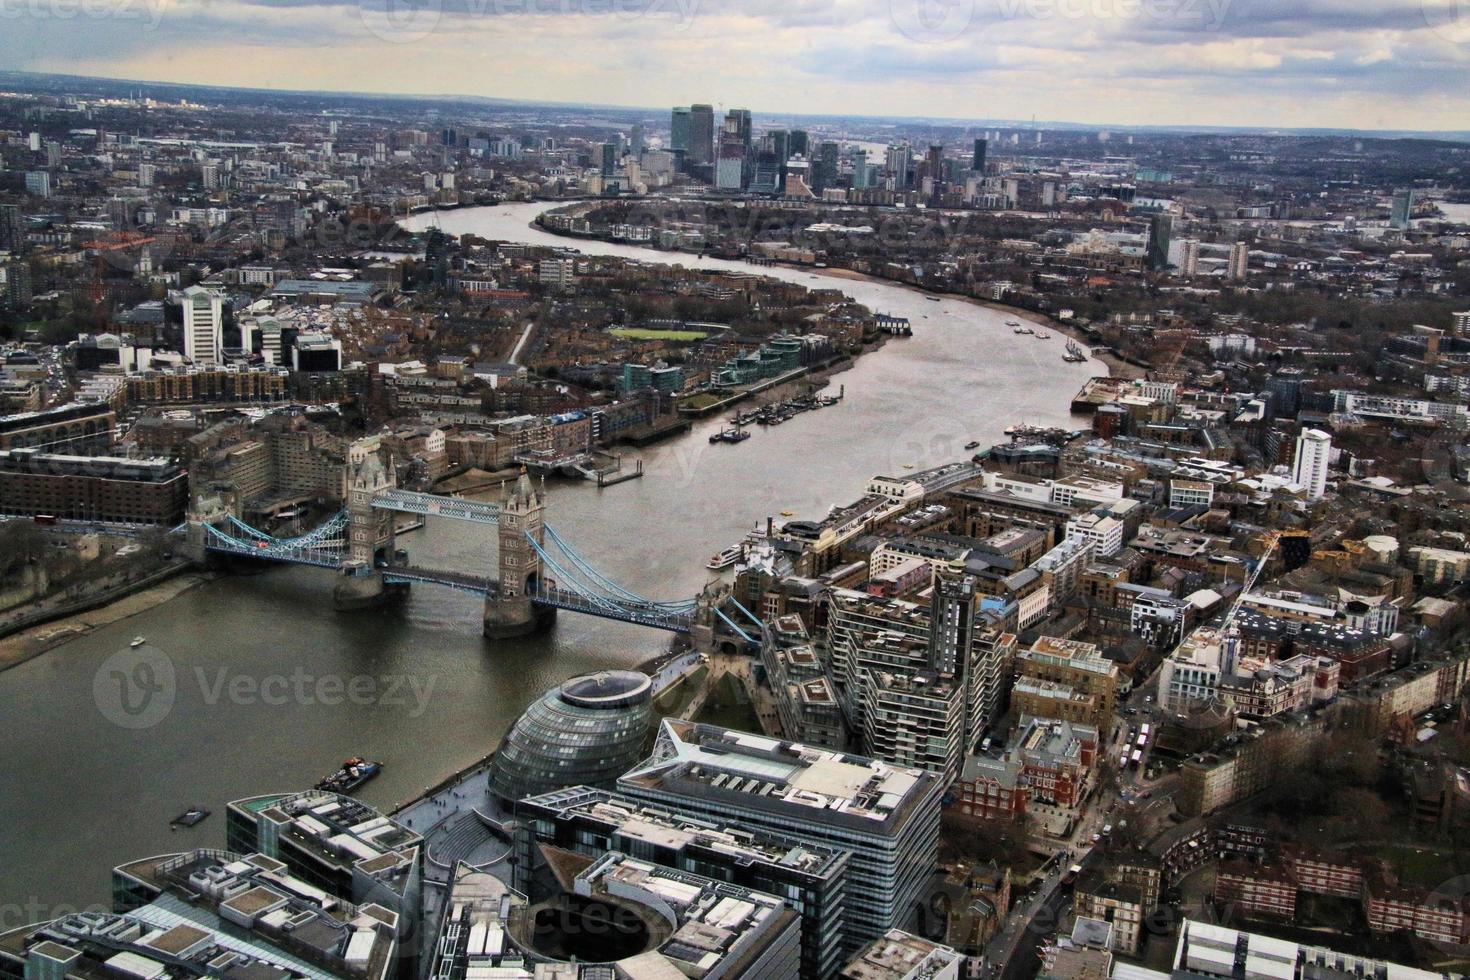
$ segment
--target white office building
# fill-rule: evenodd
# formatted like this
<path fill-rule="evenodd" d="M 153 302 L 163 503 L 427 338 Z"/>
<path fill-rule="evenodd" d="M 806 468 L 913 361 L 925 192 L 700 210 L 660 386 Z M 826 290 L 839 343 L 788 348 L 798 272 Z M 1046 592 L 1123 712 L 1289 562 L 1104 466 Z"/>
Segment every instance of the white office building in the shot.
<path fill-rule="evenodd" d="M 211 364 L 220 362 L 223 345 L 223 300 L 220 293 L 198 286 L 192 286 L 182 292 L 183 330 L 184 355 L 196 364 Z"/>
<path fill-rule="evenodd" d="M 1293 481 L 1304 488 L 1312 500 L 1319 500 L 1325 495 L 1327 475 L 1331 449 L 1331 437 L 1327 433 L 1314 429 L 1305 429 L 1299 434 L 1296 444 L 1293 474 Z"/>
<path fill-rule="evenodd" d="M 1112 517 L 1091 513 L 1086 513 L 1068 521 L 1066 525 L 1065 536 L 1067 540 L 1080 539 L 1091 542 L 1098 557 L 1110 557 L 1122 550 L 1124 543 L 1125 524 Z"/>
<path fill-rule="evenodd" d="M 894 928 L 905 928 L 913 920 L 937 857 L 942 782 L 936 774 L 758 735 L 665 718 L 650 758 L 618 780 L 619 792 L 678 813 L 702 815 L 756 831 L 776 831 L 803 842 L 850 851 L 843 947 L 849 956 Z"/>

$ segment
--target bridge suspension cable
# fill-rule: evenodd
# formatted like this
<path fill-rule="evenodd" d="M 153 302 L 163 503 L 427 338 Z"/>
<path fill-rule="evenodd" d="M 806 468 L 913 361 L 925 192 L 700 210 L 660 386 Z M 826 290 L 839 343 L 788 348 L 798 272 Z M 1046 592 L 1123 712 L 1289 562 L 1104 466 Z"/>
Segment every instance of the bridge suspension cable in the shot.
<path fill-rule="evenodd" d="M 630 608 L 651 613 L 676 616 L 690 614 L 696 606 L 695 600 L 676 602 L 660 602 L 647 599 L 612 583 L 595 570 L 551 532 L 552 537 L 575 571 L 570 571 L 530 534 L 525 535 L 533 549 L 545 564 L 557 573 L 559 583 L 569 591 L 575 592 L 611 610 Z"/>
<path fill-rule="evenodd" d="M 672 602 L 664 602 L 648 599 L 630 591 L 603 575 L 584 557 L 571 546 L 549 525 L 545 525 L 544 530 L 556 546 L 585 577 L 602 589 L 620 598 L 642 606 L 659 608 L 677 612 L 686 612 L 692 610 L 696 604 L 695 600 L 687 600 Z"/>
<path fill-rule="evenodd" d="M 244 538 L 233 536 L 212 525 L 205 524 L 206 546 L 211 549 L 255 558 L 315 565 L 323 567 L 336 567 L 341 564 L 346 546 L 346 539 L 323 537 L 304 541 L 300 538 L 292 539 L 278 539 L 254 537 Z"/>
<path fill-rule="evenodd" d="M 325 540 L 341 538 L 348 521 L 347 511 L 341 510 L 327 521 L 305 534 L 286 538 L 272 536 L 240 520 L 232 515 L 228 517 L 229 524 L 255 540 L 290 548 L 310 547 Z"/>
<path fill-rule="evenodd" d="M 544 565 L 552 571 L 560 590 L 549 587 L 544 578 L 537 580 L 537 591 L 542 594 L 563 590 L 597 606 L 607 612 L 616 613 L 620 611 L 620 605 L 607 597 L 585 587 L 573 575 L 569 573 L 528 534 L 527 537 Z"/>

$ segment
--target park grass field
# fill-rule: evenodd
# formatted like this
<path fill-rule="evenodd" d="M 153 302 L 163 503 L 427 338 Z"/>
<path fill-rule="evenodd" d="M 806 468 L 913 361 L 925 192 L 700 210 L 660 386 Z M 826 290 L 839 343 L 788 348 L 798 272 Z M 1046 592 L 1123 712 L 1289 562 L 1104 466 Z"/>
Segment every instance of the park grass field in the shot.
<path fill-rule="evenodd" d="M 688 331 L 634 328 L 613 328 L 608 332 L 623 339 L 638 340 L 665 340 L 679 342 L 693 342 L 705 339 L 709 333 L 698 331 Z"/>

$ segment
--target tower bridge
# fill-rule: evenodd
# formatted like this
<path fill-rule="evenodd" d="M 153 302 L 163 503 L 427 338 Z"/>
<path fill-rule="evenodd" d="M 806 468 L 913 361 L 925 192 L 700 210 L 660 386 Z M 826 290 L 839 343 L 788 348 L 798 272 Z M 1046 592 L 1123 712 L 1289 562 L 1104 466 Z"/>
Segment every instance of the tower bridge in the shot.
<path fill-rule="evenodd" d="M 695 598 L 666 601 L 647 599 L 607 578 L 545 521 L 546 492 L 523 473 L 502 503 L 482 502 L 406 490 L 395 486 L 392 475 L 375 454 L 367 454 L 354 464 L 344 508 L 307 534 L 275 538 L 218 507 L 211 510 L 197 500 L 189 516 L 189 540 L 204 553 L 341 570 L 343 577 L 333 595 L 339 609 L 367 608 L 397 598 L 413 583 L 433 584 L 484 596 L 484 634 L 493 639 L 530 634 L 548 625 L 559 611 L 575 612 L 693 636 L 695 643 L 711 647 L 719 643 L 759 644 L 765 627 L 724 589 L 711 589 Z M 498 528 L 498 567 L 495 575 L 416 566 L 395 547 L 395 515 L 402 513 Z"/>

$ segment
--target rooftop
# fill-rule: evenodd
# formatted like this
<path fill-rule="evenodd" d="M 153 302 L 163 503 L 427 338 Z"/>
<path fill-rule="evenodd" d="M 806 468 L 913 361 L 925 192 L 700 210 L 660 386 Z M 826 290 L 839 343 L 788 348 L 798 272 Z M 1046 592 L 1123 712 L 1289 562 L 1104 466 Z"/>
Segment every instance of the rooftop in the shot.
<path fill-rule="evenodd" d="M 899 930 L 892 930 L 870 945 L 841 972 L 841 980 L 925 980 L 936 975 L 960 958 L 954 949 Z"/>
<path fill-rule="evenodd" d="M 665 718 L 651 758 L 621 778 L 619 786 L 660 788 L 683 795 L 695 794 L 736 807 L 769 810 L 796 820 L 843 824 L 873 832 L 896 832 L 920 802 L 933 796 L 939 788 L 935 776 L 922 770 L 889 765 L 875 760 L 714 726 Z"/>
<path fill-rule="evenodd" d="M 718 821 L 666 810 L 608 791 L 584 787 L 573 787 L 568 789 L 527 798 L 520 803 L 524 812 L 530 814 L 542 809 L 555 812 L 561 818 L 579 817 L 615 831 L 621 839 L 644 841 L 662 848 L 678 850 L 693 846 L 702 846 L 725 854 L 822 875 L 832 872 L 843 864 L 842 851 L 816 847 L 770 833 L 755 832 Z"/>

